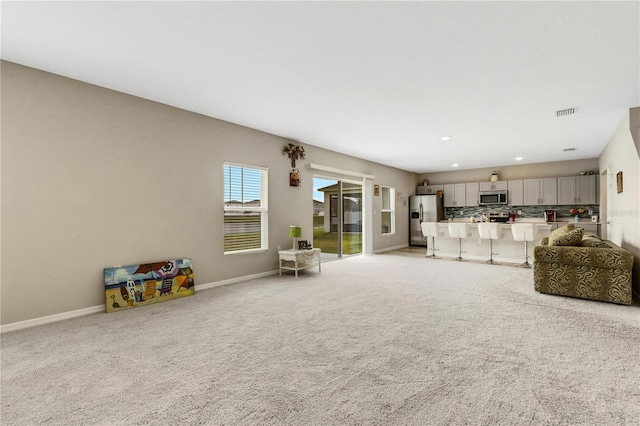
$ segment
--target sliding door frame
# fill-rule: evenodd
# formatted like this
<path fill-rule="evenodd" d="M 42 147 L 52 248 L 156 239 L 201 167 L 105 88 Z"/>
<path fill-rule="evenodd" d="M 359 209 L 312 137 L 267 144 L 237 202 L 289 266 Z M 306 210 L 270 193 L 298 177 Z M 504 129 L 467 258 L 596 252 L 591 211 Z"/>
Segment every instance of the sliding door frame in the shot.
<path fill-rule="evenodd" d="M 311 163 L 307 166 L 313 173 L 313 177 L 329 179 L 362 185 L 362 254 L 373 254 L 373 183 L 375 176 L 367 174 L 345 170 L 317 164 Z M 341 205 L 339 210 L 343 211 Z"/>

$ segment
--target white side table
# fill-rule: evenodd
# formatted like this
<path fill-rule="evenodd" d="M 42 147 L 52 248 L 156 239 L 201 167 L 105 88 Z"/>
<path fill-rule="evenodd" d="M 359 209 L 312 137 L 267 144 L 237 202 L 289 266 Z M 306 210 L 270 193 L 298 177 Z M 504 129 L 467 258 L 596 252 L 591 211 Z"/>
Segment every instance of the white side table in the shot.
<path fill-rule="evenodd" d="M 321 250 L 318 248 L 311 248 L 313 249 L 301 250 L 296 250 L 292 249 L 279 251 L 279 275 L 282 275 L 282 270 L 294 270 L 296 278 L 298 277 L 298 271 L 313 267 L 318 267 L 318 272 L 321 272 Z"/>

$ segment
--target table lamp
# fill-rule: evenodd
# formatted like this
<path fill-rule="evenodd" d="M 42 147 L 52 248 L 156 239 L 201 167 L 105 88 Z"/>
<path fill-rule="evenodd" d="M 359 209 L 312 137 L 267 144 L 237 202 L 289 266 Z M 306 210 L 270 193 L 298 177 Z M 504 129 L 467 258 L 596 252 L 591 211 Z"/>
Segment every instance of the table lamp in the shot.
<path fill-rule="evenodd" d="M 301 230 L 301 226 L 291 225 L 289 228 L 289 237 L 294 239 L 293 244 L 293 250 L 297 250 L 297 238 L 300 238 L 302 234 Z"/>

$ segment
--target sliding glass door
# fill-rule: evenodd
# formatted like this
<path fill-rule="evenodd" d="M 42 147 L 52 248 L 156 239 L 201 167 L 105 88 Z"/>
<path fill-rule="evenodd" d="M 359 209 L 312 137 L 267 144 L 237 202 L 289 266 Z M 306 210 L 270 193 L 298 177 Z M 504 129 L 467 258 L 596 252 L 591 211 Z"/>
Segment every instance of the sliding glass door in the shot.
<path fill-rule="evenodd" d="M 321 249 L 325 260 L 362 253 L 362 184 L 329 178 L 314 177 L 314 207 L 313 212 L 314 234 L 313 246 Z"/>

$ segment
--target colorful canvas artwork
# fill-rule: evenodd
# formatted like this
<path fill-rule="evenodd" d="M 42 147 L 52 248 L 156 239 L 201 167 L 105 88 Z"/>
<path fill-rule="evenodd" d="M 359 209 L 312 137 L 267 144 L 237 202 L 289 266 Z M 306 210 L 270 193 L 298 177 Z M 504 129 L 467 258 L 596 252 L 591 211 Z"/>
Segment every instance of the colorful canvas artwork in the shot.
<path fill-rule="evenodd" d="M 191 295 L 195 295 L 194 276 L 192 266 L 192 262 L 190 258 L 124 266 L 117 266 L 104 269 L 105 295 L 107 313 L 146 305 Z"/>

